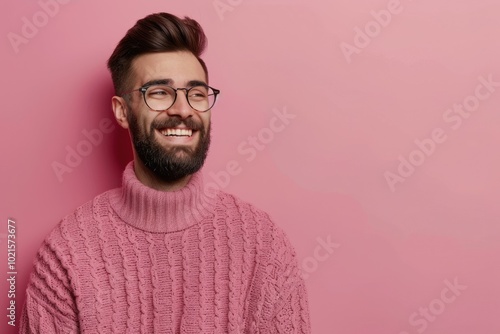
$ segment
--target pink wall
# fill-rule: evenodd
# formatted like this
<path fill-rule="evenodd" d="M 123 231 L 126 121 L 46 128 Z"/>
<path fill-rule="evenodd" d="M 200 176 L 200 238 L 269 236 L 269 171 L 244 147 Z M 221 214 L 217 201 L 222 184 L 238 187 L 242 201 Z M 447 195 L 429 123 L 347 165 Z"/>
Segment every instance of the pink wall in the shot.
<path fill-rule="evenodd" d="M 167 1 L 94 1 L 43 0 L 2 2 L 0 6 L 2 105 L 0 236 L 2 277 L 7 277 L 7 218 L 16 221 L 16 316 L 20 315 L 27 279 L 36 250 L 44 237 L 64 215 L 106 189 L 119 185 L 123 166 L 130 158 L 128 136 L 110 121 L 111 82 L 104 64 L 117 42 L 136 20 L 152 12 L 165 11 L 193 17 L 203 24 L 210 41 L 205 58 L 211 71 L 211 84 L 222 90 L 222 97 L 213 112 L 214 138 L 205 173 L 215 182 L 217 174 L 222 187 L 267 210 L 288 233 L 297 248 L 309 292 L 314 333 L 373 334 L 443 334 L 498 333 L 500 329 L 500 270 L 498 255 L 500 251 L 500 186 L 500 131 L 500 49 L 498 40 L 500 5 L 498 0 L 447 0 L 273 1 L 265 0 Z M 16 329 L 7 325 L 8 285 L 6 279 L 0 280 L 0 332 L 15 333 Z M 68 150 L 78 150 L 87 155 L 66 163 Z M 85 132 L 99 131 L 94 144 L 85 146 Z M 57 161 L 72 170 L 58 176 L 52 168 Z M 225 174 L 230 161 L 240 166 L 233 175 Z M 251 136 L 256 137 L 258 149 L 251 144 Z"/>

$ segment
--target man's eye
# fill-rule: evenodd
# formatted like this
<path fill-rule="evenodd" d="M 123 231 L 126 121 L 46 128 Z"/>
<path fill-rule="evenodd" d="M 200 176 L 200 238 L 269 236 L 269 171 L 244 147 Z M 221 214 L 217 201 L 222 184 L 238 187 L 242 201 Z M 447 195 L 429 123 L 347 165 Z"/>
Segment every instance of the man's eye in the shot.
<path fill-rule="evenodd" d="M 205 91 L 199 90 L 192 90 L 189 92 L 189 96 L 195 98 L 203 98 L 207 96 L 207 93 Z"/>
<path fill-rule="evenodd" d="M 148 96 L 152 98 L 162 98 L 171 97 L 172 95 L 172 94 L 169 90 L 163 89 L 154 89 L 148 92 Z"/>

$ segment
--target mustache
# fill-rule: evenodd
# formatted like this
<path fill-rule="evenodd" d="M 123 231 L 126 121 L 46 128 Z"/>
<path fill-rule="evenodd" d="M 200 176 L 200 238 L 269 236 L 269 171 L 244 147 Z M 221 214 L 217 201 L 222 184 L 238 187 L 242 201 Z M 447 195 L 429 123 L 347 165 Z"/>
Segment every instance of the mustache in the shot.
<path fill-rule="evenodd" d="M 175 117 L 170 117 L 166 119 L 156 119 L 151 123 L 151 127 L 152 129 L 156 129 L 173 128 L 178 126 L 182 124 L 189 129 L 197 131 L 203 129 L 203 125 L 202 124 L 197 122 L 193 119 L 191 118 L 187 118 L 183 120 L 181 118 Z"/>

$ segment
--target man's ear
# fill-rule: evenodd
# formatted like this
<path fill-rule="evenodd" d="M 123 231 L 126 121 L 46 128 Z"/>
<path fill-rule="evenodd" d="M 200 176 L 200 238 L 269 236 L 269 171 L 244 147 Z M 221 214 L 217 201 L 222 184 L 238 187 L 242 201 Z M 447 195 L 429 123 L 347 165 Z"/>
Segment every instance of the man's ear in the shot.
<path fill-rule="evenodd" d="M 122 128 L 127 129 L 129 128 L 129 124 L 127 118 L 127 111 L 128 113 L 127 105 L 125 101 L 122 97 L 117 96 L 113 96 L 112 99 L 112 107 L 114 114 L 115 118 L 118 123 Z"/>

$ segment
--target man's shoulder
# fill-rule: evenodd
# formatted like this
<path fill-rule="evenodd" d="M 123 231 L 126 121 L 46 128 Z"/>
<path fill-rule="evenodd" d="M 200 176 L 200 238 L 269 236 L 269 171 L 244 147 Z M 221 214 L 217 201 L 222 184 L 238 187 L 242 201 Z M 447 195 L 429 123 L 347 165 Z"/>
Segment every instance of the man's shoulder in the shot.
<path fill-rule="evenodd" d="M 242 234 L 242 238 L 253 235 L 256 246 L 262 256 L 262 263 L 266 265 L 266 270 L 271 270 L 271 272 L 289 275 L 296 275 L 298 268 L 296 251 L 282 225 L 278 222 L 274 222 L 270 215 L 265 211 L 246 201 L 232 194 L 221 192 L 219 196 L 220 202 L 224 207 L 224 215 L 231 216 L 243 223 Z"/>
<path fill-rule="evenodd" d="M 84 218 L 91 219 L 98 213 L 103 210 L 107 210 L 109 203 L 109 196 L 119 190 L 119 188 L 115 188 L 106 191 L 98 195 L 79 206 L 69 214 L 62 219 L 62 222 L 69 221 L 76 219 L 80 219 Z"/>
<path fill-rule="evenodd" d="M 218 208 L 215 210 L 224 210 L 224 214 L 236 220 L 241 220 L 245 224 L 254 228 L 259 229 L 266 235 L 277 241 L 282 241 L 288 244 L 288 238 L 283 228 L 280 224 L 275 222 L 271 215 L 266 211 L 261 209 L 255 205 L 233 194 L 221 191 L 219 193 Z"/>
<path fill-rule="evenodd" d="M 109 207 L 109 195 L 118 190 L 118 188 L 114 189 L 111 189 L 98 195 L 79 206 L 70 213 L 63 217 L 47 236 L 46 241 L 56 238 L 61 238 L 63 239 L 79 231 L 84 223 L 86 225 L 93 224 L 100 218 L 98 217 L 108 213 Z"/>
<path fill-rule="evenodd" d="M 220 206 L 228 212 L 248 217 L 251 217 L 260 221 L 267 222 L 273 224 L 271 217 L 267 212 L 259 208 L 255 205 L 233 194 L 222 191 L 218 193 L 219 201 L 218 206 Z"/>

